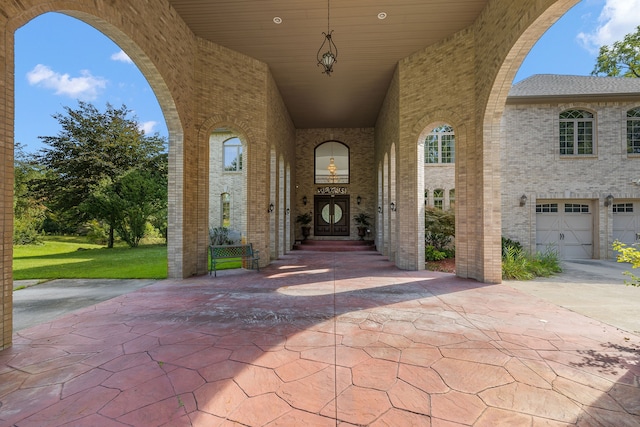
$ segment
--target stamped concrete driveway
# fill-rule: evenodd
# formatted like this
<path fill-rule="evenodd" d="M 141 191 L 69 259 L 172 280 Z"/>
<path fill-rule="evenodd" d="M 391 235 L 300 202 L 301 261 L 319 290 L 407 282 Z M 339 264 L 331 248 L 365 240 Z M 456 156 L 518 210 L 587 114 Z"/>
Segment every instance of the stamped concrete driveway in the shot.
<path fill-rule="evenodd" d="M 162 281 L 15 333 L 13 347 L 0 351 L 0 425 L 31 426 L 258 426 L 262 427 L 319 426 L 416 426 L 433 427 L 456 426 L 492 427 L 573 426 L 631 427 L 640 425 L 640 336 L 552 303 L 527 291 L 515 289 L 518 283 L 491 285 L 432 271 L 402 271 L 377 253 L 325 253 L 295 250 L 261 270 Z M 571 284 L 570 266 L 551 288 Z M 584 279 L 565 291 L 574 294 L 586 283 Z M 638 292 L 615 283 L 609 288 Z"/>

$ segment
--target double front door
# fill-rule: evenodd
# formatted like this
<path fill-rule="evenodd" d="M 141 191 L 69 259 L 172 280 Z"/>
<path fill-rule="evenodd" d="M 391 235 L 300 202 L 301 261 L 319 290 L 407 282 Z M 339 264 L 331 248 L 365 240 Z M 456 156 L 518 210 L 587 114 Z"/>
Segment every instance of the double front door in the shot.
<path fill-rule="evenodd" d="M 315 196 L 314 203 L 315 211 L 314 232 L 314 236 L 349 236 L 350 232 L 349 210 L 350 196 L 337 196 Z"/>

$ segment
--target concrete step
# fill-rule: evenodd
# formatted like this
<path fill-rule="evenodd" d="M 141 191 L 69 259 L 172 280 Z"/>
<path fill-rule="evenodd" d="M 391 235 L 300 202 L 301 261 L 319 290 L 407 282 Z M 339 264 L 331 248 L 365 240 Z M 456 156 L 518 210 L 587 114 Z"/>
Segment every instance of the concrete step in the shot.
<path fill-rule="evenodd" d="M 369 240 L 320 240 L 306 239 L 308 240 L 296 242 L 294 245 L 294 250 L 320 251 L 333 252 L 360 251 L 375 251 L 375 245 L 373 241 Z"/>

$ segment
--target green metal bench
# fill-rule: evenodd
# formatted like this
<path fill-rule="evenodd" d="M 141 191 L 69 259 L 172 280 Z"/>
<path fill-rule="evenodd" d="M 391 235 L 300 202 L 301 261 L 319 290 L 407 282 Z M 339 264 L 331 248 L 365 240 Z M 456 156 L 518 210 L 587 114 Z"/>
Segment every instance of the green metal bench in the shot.
<path fill-rule="evenodd" d="M 214 277 L 217 277 L 217 266 L 222 263 L 232 262 L 240 257 L 243 266 L 249 266 L 249 268 L 259 270 L 259 250 L 254 250 L 251 243 L 247 244 L 229 245 L 209 245 L 210 254 L 209 275 L 213 270 L 214 274 Z"/>

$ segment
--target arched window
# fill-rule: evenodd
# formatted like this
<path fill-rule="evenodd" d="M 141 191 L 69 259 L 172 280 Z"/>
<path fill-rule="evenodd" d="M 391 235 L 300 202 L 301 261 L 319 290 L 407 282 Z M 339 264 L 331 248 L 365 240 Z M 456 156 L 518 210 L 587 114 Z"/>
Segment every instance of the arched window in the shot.
<path fill-rule="evenodd" d="M 594 115 L 590 112 L 584 110 L 570 109 L 559 114 L 559 147 L 561 156 L 571 156 L 590 155 L 594 154 Z"/>
<path fill-rule="evenodd" d="M 444 194 L 444 190 L 442 189 L 435 189 L 433 194 L 434 202 L 434 208 L 442 210 L 443 208 Z"/>
<path fill-rule="evenodd" d="M 336 141 L 328 141 L 317 146 L 315 150 L 315 184 L 349 184 L 349 148 L 343 143 Z"/>
<path fill-rule="evenodd" d="M 638 107 L 627 111 L 627 153 L 632 154 L 640 154 L 640 107 Z"/>
<path fill-rule="evenodd" d="M 455 163 L 455 135 L 452 127 L 448 125 L 442 125 L 432 130 L 425 140 L 425 163 L 431 164 L 444 163 Z"/>
<path fill-rule="evenodd" d="M 242 144 L 239 138 L 235 137 L 225 141 L 223 144 L 223 153 L 224 171 L 228 171 L 237 172 L 242 171 L 242 162 L 243 155 Z"/>
<path fill-rule="evenodd" d="M 223 227 L 230 227 L 230 193 L 221 193 L 221 223 Z"/>

